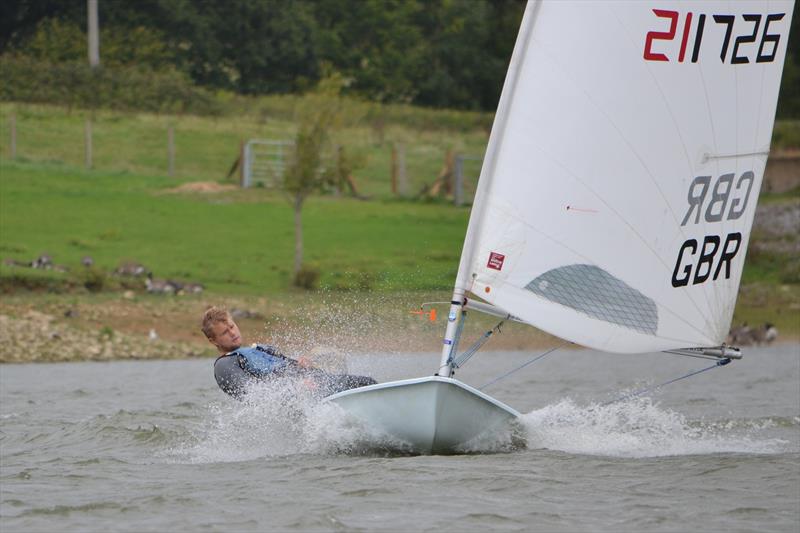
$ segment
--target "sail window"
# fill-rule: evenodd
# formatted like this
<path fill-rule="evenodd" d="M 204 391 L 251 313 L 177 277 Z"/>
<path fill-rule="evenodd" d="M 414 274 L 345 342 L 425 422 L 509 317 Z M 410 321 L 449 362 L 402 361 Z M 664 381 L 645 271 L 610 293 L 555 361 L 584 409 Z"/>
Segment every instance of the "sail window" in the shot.
<path fill-rule="evenodd" d="M 654 301 L 637 290 L 597 266 L 585 264 L 573 264 L 549 270 L 528 283 L 525 288 L 546 299 L 573 309 L 592 318 L 615 324 L 647 334 L 655 335 L 658 327 L 658 311 Z"/>

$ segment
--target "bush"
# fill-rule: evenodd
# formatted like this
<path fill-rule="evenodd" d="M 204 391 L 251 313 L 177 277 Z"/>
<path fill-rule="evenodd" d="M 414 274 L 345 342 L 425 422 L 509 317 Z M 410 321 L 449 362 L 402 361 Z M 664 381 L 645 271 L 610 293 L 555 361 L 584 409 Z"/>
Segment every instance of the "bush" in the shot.
<path fill-rule="evenodd" d="M 294 286 L 309 290 L 313 290 L 317 288 L 318 282 L 320 277 L 320 273 L 318 269 L 305 265 L 297 272 L 294 278 L 293 283 Z"/>
<path fill-rule="evenodd" d="M 12 294 L 21 291 L 58 293 L 70 292 L 73 288 L 71 281 L 61 276 L 37 276 L 25 275 L 28 273 L 14 273 L 0 272 L 0 294 Z"/>
<path fill-rule="evenodd" d="M 78 274 L 78 278 L 81 285 L 91 292 L 102 292 L 108 285 L 108 279 L 106 273 L 95 267 L 90 267 L 83 270 Z"/>
<path fill-rule="evenodd" d="M 221 113 L 221 106 L 211 93 L 193 86 L 187 77 L 174 69 L 158 70 L 134 66 L 102 67 L 93 70 L 84 62 L 68 62 L 52 63 L 21 55 L 5 54 L 0 57 L 0 100 L 65 105 L 69 107 L 96 108 L 172 113 L 184 113 L 216 115 Z"/>
<path fill-rule="evenodd" d="M 339 272 L 335 272 L 331 275 L 334 280 L 327 288 L 336 291 L 348 292 L 353 291 L 362 292 L 374 290 L 376 288 L 376 284 L 380 281 L 379 276 L 371 272 L 365 271 L 351 272 L 345 273 Z"/>

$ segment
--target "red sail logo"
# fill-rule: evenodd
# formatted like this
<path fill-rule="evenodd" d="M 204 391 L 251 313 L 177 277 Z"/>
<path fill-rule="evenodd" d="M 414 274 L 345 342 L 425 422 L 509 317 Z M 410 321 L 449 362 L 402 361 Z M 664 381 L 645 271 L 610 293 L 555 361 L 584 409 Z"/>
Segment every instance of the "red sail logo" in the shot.
<path fill-rule="evenodd" d="M 487 265 L 487 268 L 489 268 L 500 271 L 502 268 L 505 257 L 504 255 L 495 252 L 491 252 L 489 258 Z"/>

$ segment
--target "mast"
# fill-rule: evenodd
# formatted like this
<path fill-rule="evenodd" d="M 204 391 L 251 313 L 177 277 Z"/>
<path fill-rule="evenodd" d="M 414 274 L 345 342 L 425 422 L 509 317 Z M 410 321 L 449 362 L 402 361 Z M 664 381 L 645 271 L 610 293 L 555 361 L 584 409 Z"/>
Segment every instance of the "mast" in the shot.
<path fill-rule="evenodd" d="M 482 220 L 488 194 L 495 171 L 497 157 L 504 135 L 511 102 L 519 78 L 519 74 L 530 39 L 535 19 L 542 0 L 529 0 L 525 10 L 499 102 L 480 176 L 461 256 L 444 337 L 440 365 L 436 375 L 451 377 L 453 373 L 452 358 L 457 349 L 459 326 L 465 315 L 464 306 L 465 293 L 471 284 L 470 271 L 473 261 L 475 235 Z"/>

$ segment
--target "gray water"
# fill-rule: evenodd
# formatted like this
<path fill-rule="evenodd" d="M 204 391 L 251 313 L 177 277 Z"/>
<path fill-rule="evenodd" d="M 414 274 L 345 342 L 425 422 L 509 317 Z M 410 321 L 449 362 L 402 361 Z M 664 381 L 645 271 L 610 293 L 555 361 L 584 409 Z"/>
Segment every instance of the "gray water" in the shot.
<path fill-rule="evenodd" d="M 229 400 L 215 387 L 211 360 L 11 365 L 0 366 L 0 531 L 322 530 L 326 531 L 469 530 L 514 531 L 797 531 L 800 526 L 800 347 L 795 344 L 748 351 L 746 359 L 677 383 L 642 398 L 601 406 L 620 395 L 707 366 L 709 362 L 667 355 L 625 356 L 579 351 L 559 351 L 485 390 L 522 412 L 528 448 L 492 453 L 480 450 L 461 456 L 401 456 L 362 444 L 358 429 L 329 408 L 303 399 L 288 408 L 268 392 L 249 404 Z M 395 355 L 350 357 L 351 371 L 371 374 L 381 380 L 430 374 L 437 362 L 437 355 Z M 480 353 L 457 377 L 476 387 L 531 357 L 532 353 Z"/>

